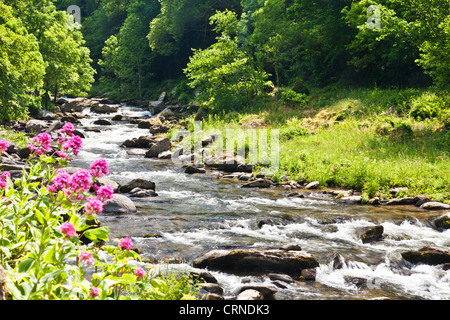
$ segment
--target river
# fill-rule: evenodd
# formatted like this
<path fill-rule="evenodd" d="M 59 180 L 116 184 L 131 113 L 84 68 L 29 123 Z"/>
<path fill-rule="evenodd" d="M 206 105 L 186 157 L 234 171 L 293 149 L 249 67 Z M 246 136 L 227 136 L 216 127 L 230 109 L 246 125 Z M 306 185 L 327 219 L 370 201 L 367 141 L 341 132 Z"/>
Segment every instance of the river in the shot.
<path fill-rule="evenodd" d="M 139 212 L 131 214 L 100 214 L 100 221 L 111 230 L 110 239 L 130 236 L 144 258 L 169 264 L 173 267 L 190 270 L 194 259 L 213 249 L 224 248 L 250 248 L 254 247 L 277 248 L 294 242 L 313 255 L 319 262 L 315 281 L 299 281 L 277 289 L 276 298 L 285 300 L 308 299 L 367 299 L 381 297 L 393 299 L 450 299 L 450 270 L 444 271 L 440 266 L 412 265 L 402 259 L 400 252 L 427 246 L 450 247 L 450 230 L 442 232 L 432 227 L 429 219 L 436 215 L 411 206 L 393 207 L 348 205 L 338 204 L 327 197 L 316 194 L 302 198 L 290 198 L 278 190 L 241 188 L 240 184 L 227 179 L 217 179 L 217 172 L 208 171 L 204 174 L 189 175 L 169 160 L 146 159 L 142 156 L 128 155 L 126 148 L 119 147 L 125 140 L 149 134 L 148 129 L 138 129 L 136 125 L 125 122 L 113 122 L 113 126 L 98 126 L 91 124 L 98 118 L 111 119 L 115 114 L 98 116 L 85 109 L 84 114 L 90 116 L 81 120 L 83 126 L 98 127 L 102 133 L 86 132 L 80 156 L 72 161 L 71 166 L 88 167 L 91 162 L 99 158 L 105 158 L 110 166 L 110 178 L 123 185 L 136 177 L 155 181 L 158 198 L 132 198 Z M 233 297 L 243 282 L 271 283 L 267 277 L 249 276 L 239 276 L 215 271 L 211 271 L 224 289 L 224 298 Z M 384 240 L 376 242 L 363 244 L 356 234 L 358 227 L 370 226 L 380 223 L 384 228 Z M 148 117 L 150 112 L 123 104 L 118 112 L 134 117 Z M 258 222 L 265 219 L 271 219 L 273 223 L 258 227 Z M 340 268 L 334 268 L 332 262 L 337 259 L 343 264 Z M 144 234 L 156 234 L 158 237 L 144 238 Z"/>

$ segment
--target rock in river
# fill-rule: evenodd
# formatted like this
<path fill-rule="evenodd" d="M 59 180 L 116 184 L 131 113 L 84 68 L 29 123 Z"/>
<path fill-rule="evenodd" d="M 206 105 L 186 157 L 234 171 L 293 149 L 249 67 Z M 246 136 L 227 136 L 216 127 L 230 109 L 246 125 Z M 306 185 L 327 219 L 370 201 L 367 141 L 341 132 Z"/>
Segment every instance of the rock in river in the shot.
<path fill-rule="evenodd" d="M 256 272 L 260 273 L 269 272 L 284 273 L 296 277 L 300 276 L 302 270 L 319 266 L 317 260 L 309 253 L 305 251 L 287 251 L 276 249 L 239 249 L 235 250 L 212 250 L 193 262 L 194 267 L 202 268 L 206 268 L 228 272 L 240 273 L 251 272 Z"/>
<path fill-rule="evenodd" d="M 410 262 L 415 264 L 420 263 L 431 265 L 435 265 L 447 263 L 450 263 L 450 250 L 448 249 L 433 247 L 425 247 L 417 251 L 412 250 L 401 253 L 402 257 L 406 260 Z"/>
<path fill-rule="evenodd" d="M 133 201 L 127 197 L 123 195 L 119 194 L 114 194 L 114 198 L 115 199 L 106 201 L 103 206 L 103 212 L 106 213 L 132 213 L 137 211 L 136 207 Z"/>

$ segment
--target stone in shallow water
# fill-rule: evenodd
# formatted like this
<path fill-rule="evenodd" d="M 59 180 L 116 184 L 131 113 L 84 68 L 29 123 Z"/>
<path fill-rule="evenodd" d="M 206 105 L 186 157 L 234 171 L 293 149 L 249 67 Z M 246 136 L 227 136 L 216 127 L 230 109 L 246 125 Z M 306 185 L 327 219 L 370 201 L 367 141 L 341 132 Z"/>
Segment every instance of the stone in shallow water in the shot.
<path fill-rule="evenodd" d="M 271 272 L 284 273 L 296 277 L 300 276 L 302 269 L 318 267 L 319 265 L 315 258 L 309 253 L 305 251 L 288 251 L 277 249 L 240 249 L 236 250 L 212 250 L 193 262 L 195 268 L 208 268 L 212 270 L 218 270 L 227 272 L 238 273 L 256 272 L 261 273 Z"/>

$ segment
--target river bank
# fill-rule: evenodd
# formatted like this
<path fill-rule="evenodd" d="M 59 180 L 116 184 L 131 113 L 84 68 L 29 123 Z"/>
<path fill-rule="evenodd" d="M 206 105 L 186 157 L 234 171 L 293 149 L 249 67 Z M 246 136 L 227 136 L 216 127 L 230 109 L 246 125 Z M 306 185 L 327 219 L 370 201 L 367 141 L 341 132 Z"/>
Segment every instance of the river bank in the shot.
<path fill-rule="evenodd" d="M 130 200 L 134 205 L 130 210 L 105 212 L 100 219 L 111 229 L 112 237 L 131 236 L 146 263 L 161 263 L 166 266 L 199 272 L 209 272 L 220 287 L 208 285 L 209 290 L 223 291 L 222 297 L 229 299 L 235 298 L 243 288 L 265 290 L 266 295 L 281 299 L 353 299 L 386 296 L 393 299 L 445 297 L 448 274 L 445 264 L 410 263 L 403 258 L 402 253 L 415 252 L 420 255 L 421 249 L 433 246 L 439 249 L 428 249 L 429 257 L 447 257 L 445 250 L 448 245 L 448 231 L 435 225 L 436 218 L 446 216 L 445 211 L 433 211 L 410 205 L 362 205 L 339 202 L 335 197 L 344 192 L 337 190 L 307 189 L 297 181 L 269 182 L 261 176 L 250 177 L 248 172 L 225 173 L 206 167 L 199 173 L 186 173 L 186 167 L 175 166 L 171 160 L 144 156 L 151 148 L 123 147 L 126 141 L 156 143 L 142 121 L 148 122 L 151 116 L 146 108 L 121 105 L 111 114 L 94 113 L 90 107 L 84 107 L 78 116 L 77 128 L 85 137 L 85 149 L 70 166 L 83 167 L 100 156 L 107 158 L 112 167 L 109 182 L 118 190 L 137 178 L 154 183 L 135 191 L 138 197 L 128 192 L 118 194 L 118 198 Z M 251 269 L 235 276 L 226 266 L 237 265 L 248 259 L 261 263 L 268 260 L 275 249 L 279 257 L 287 253 L 293 260 L 298 249 L 312 255 L 318 264 L 313 263 L 302 276 L 283 273 L 284 268 L 269 266 L 263 274 L 255 275 Z M 242 259 L 220 263 L 218 268 L 216 262 L 200 262 L 205 254 L 211 257 L 216 249 L 229 251 L 220 251 L 222 257 L 240 257 L 234 253 L 239 252 Z M 258 188 L 242 188 L 245 184 L 258 182 Z M 46 120 L 45 129 L 54 124 L 53 120 Z M 280 273 L 292 277 L 293 282 L 287 277 L 280 281 Z M 260 181 L 265 181 L 267 185 L 262 189 Z M 207 267 L 200 270 L 193 265 Z M 208 298 L 221 298 L 211 294 Z M 355 191 L 350 197 L 359 196 Z M 161 135 L 159 141 L 165 140 Z"/>

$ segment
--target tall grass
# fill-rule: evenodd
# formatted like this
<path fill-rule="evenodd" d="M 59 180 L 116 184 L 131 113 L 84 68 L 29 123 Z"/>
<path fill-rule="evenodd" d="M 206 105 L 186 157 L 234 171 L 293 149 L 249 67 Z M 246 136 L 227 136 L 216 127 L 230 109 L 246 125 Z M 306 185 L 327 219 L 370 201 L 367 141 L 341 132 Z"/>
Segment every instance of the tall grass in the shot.
<path fill-rule="evenodd" d="M 409 194 L 428 194 L 441 201 L 450 202 L 450 133 L 445 118 L 437 118 L 422 120 L 413 119 L 409 114 L 411 102 L 427 93 L 426 89 L 352 89 L 333 88 L 312 93 L 308 107 L 297 107 L 293 105 L 285 105 L 272 99 L 258 101 L 250 108 L 239 112 L 210 115 L 203 120 L 203 129 L 242 128 L 244 124 L 257 119 L 263 120 L 265 128 L 278 128 L 280 132 L 280 171 L 275 175 L 274 180 L 285 174 L 294 180 L 319 181 L 322 186 L 352 189 L 362 191 L 366 197 L 380 196 L 389 197 L 389 189 L 393 187 L 409 187 Z M 438 93 L 448 99 L 448 93 Z"/>

